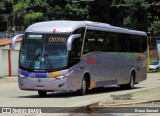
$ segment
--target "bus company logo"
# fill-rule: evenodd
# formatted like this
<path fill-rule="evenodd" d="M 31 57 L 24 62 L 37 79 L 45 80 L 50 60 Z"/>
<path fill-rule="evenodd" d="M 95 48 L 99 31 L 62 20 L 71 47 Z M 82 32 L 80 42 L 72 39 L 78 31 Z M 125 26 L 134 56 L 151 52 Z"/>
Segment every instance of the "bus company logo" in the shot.
<path fill-rule="evenodd" d="M 34 78 L 35 76 L 35 74 L 34 73 L 30 73 L 29 76 L 29 77 Z"/>
<path fill-rule="evenodd" d="M 95 57 L 89 57 L 86 59 L 86 63 L 89 64 L 96 64 L 97 62 Z"/>

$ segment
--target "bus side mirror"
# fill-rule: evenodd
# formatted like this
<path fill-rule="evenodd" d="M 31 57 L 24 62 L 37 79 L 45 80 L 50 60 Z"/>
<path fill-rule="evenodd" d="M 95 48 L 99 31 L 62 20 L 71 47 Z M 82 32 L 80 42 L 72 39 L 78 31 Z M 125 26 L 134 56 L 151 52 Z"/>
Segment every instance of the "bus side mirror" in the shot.
<path fill-rule="evenodd" d="M 72 35 L 68 38 L 67 43 L 67 51 L 71 51 L 72 47 L 72 43 L 74 39 L 81 37 L 81 34 L 75 34 L 73 35 Z"/>
<path fill-rule="evenodd" d="M 21 38 L 22 40 L 24 35 L 25 34 L 19 34 L 21 35 L 17 35 L 12 38 L 11 45 L 11 47 L 14 51 L 16 40 Z"/>

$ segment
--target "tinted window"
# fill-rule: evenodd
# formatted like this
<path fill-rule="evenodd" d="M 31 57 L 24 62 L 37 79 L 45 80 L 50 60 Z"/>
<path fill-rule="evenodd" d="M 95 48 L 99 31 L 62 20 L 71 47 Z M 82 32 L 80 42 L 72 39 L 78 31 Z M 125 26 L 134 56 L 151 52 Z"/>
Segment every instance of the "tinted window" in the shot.
<path fill-rule="evenodd" d="M 91 52 L 97 51 L 110 52 L 134 52 L 132 53 L 141 52 L 145 52 L 147 49 L 147 37 L 143 36 L 127 34 L 111 32 L 100 31 L 92 30 L 87 30 L 85 41 L 84 48 L 84 54 Z"/>
<path fill-rule="evenodd" d="M 67 66 L 68 56 L 67 47 L 66 42 L 69 35 L 67 34 L 34 34 L 26 33 L 21 45 L 20 56 L 20 58 L 19 63 L 20 67 L 25 67 L 29 69 L 36 70 L 56 70 L 60 68 L 63 68 Z"/>
<path fill-rule="evenodd" d="M 74 65 L 80 61 L 81 52 L 82 46 L 82 37 L 78 38 L 75 38 L 72 44 L 72 48 L 69 54 L 69 66 L 73 66 Z"/>

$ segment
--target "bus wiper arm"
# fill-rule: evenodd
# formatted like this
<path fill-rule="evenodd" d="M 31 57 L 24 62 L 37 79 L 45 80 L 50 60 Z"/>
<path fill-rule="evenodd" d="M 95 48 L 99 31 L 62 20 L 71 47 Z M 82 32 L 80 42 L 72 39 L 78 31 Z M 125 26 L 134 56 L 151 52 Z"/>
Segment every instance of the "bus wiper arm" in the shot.
<path fill-rule="evenodd" d="M 45 56 L 47 59 L 50 69 L 52 69 L 52 65 L 50 59 L 48 57 L 48 53 L 45 53 Z"/>
<path fill-rule="evenodd" d="M 29 68 L 22 65 L 19 65 L 20 69 L 27 70 L 27 71 L 31 71 Z"/>
<path fill-rule="evenodd" d="M 34 62 L 40 55 L 41 54 L 35 54 L 34 58 L 33 59 L 28 67 L 29 71 L 31 69 L 33 69 L 32 66 Z"/>
<path fill-rule="evenodd" d="M 31 61 L 30 65 L 28 66 L 28 69 L 31 69 L 32 66 L 35 60 L 40 57 L 41 54 L 41 49 L 40 48 L 36 50 L 36 52 L 32 61 Z M 32 69 L 33 69 L 33 68 Z"/>

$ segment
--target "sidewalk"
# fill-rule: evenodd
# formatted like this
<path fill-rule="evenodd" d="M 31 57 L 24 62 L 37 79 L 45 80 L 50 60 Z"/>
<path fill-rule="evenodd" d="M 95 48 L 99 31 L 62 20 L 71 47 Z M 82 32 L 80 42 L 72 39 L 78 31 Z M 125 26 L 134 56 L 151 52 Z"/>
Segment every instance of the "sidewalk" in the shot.
<path fill-rule="evenodd" d="M 0 83 L 11 82 L 17 82 L 18 80 L 18 76 L 14 76 L 12 77 L 0 77 Z"/>
<path fill-rule="evenodd" d="M 99 107 L 116 106 L 127 106 L 127 107 L 129 106 L 134 107 L 132 106 L 137 106 L 137 104 L 139 104 L 143 105 L 144 108 L 145 105 L 149 106 L 147 105 L 151 106 L 155 106 L 156 107 L 157 105 L 160 106 L 160 87 L 157 87 L 155 88 L 142 90 L 131 93 L 116 95 L 112 95 L 108 98 L 106 98 L 106 100 L 99 103 L 98 104 Z M 156 104 L 157 103 L 159 104 Z"/>

